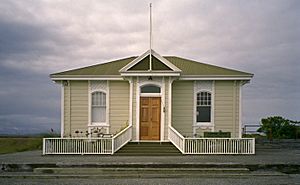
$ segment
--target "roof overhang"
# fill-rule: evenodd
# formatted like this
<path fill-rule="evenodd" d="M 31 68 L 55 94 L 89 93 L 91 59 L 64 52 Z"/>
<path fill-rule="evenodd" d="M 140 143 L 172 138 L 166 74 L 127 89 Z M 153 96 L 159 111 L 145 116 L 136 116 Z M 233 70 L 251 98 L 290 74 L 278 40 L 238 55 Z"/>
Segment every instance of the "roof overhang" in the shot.
<path fill-rule="evenodd" d="M 180 73 L 178 72 L 162 71 L 158 72 L 150 71 L 148 72 L 125 72 L 121 73 L 121 76 L 180 76 Z"/>
<path fill-rule="evenodd" d="M 182 76 L 178 79 L 183 80 L 251 80 L 253 76 L 254 75 L 250 76 L 246 76 L 230 75 L 202 75 L 204 76 L 200 75 L 194 75 L 192 76 Z"/>
<path fill-rule="evenodd" d="M 55 81 L 66 80 L 123 80 L 123 78 L 119 75 L 109 75 L 105 76 L 101 75 L 52 75 L 50 76 L 51 80 Z"/>

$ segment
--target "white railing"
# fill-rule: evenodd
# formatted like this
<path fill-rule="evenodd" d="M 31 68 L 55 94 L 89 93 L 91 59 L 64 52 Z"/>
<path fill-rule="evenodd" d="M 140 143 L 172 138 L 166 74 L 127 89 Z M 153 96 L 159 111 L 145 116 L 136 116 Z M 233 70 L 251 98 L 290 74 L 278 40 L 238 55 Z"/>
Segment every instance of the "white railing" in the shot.
<path fill-rule="evenodd" d="M 43 141 L 43 155 L 48 154 L 111 154 L 112 152 L 112 138 L 90 138 L 92 139 L 86 138 L 44 138 Z"/>
<path fill-rule="evenodd" d="M 131 136 L 132 131 L 131 126 L 128 126 L 118 134 L 111 138 L 43 138 L 43 155 L 54 154 L 113 154 L 123 146 L 131 140 Z"/>
<path fill-rule="evenodd" d="M 254 154 L 255 152 L 255 139 L 253 138 L 185 138 L 185 154 Z"/>
<path fill-rule="evenodd" d="M 132 126 L 128 126 L 127 128 L 121 131 L 121 132 L 114 136 L 112 142 L 113 150 L 112 150 L 114 154 L 117 151 L 130 141 L 132 137 Z"/>
<path fill-rule="evenodd" d="M 185 148 L 184 144 L 185 146 L 185 138 L 175 129 L 171 126 L 169 126 L 169 140 L 183 153 L 185 153 L 184 148 Z"/>
<path fill-rule="evenodd" d="M 169 140 L 184 154 L 255 154 L 255 139 L 253 138 L 184 138 L 176 129 L 171 126 L 169 126 Z"/>

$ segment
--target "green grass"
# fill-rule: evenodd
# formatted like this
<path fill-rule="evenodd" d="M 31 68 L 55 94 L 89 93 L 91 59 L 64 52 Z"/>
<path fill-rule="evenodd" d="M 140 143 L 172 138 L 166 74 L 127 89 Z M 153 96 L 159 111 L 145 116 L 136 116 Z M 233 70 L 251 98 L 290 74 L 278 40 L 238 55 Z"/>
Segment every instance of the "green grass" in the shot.
<path fill-rule="evenodd" d="M 0 154 L 11 153 L 19 152 L 23 151 L 38 150 L 42 148 L 42 138 L 0 138 Z"/>

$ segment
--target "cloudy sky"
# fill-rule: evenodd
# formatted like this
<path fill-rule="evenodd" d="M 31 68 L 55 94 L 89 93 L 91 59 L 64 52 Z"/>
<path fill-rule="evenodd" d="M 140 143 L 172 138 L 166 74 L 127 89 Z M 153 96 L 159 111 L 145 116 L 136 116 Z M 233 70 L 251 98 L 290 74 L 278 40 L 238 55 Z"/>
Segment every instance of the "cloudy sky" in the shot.
<path fill-rule="evenodd" d="M 81 1 L 31 0 L 25 1 L 9 0 L 0 0 L 0 134 L 8 133 L 13 134 L 47 132 L 51 128 L 58 132 L 60 127 L 60 87 L 49 79 L 50 73 L 141 54 L 148 49 L 149 31 L 149 1 L 134 0 L 128 1 L 101 1 L 93 0 Z M 163 55 L 175 55 L 203 62 L 241 70 L 254 73 L 254 77 L 250 84 L 245 85 L 243 92 L 243 122 L 247 124 L 258 124 L 260 119 L 267 116 L 280 115 L 293 120 L 300 120 L 300 84 L 299 80 L 300 62 L 300 1 L 296 0 L 244 0 L 206 1 L 194 0 L 186 1 L 164 0 L 152 0 L 153 6 L 153 26 L 154 50 Z"/>

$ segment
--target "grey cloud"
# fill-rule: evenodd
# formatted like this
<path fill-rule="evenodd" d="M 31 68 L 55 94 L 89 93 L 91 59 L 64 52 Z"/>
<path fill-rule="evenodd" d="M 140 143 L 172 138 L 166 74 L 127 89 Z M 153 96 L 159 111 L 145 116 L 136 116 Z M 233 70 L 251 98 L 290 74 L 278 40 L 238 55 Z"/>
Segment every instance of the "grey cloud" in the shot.
<path fill-rule="evenodd" d="M 31 1 L 0 1 L 0 8 L 0 130 L 10 124 L 21 130 L 30 126 L 21 124 L 21 118 L 39 131 L 53 127 L 59 128 L 60 104 L 60 89 L 58 85 L 52 83 L 48 77 L 49 73 L 103 62 L 134 55 L 139 55 L 148 49 L 149 37 L 149 21 L 148 2 L 140 1 L 98 1 Z M 158 0 L 153 2 L 153 27 L 154 49 L 163 55 L 176 55 L 208 63 L 247 71 L 255 74 L 254 79 L 244 87 L 244 111 L 243 122 L 248 123 L 258 123 L 261 117 L 277 114 L 300 120 L 299 114 L 300 106 L 299 62 L 300 34 L 300 1 L 293 0 L 240 1 L 236 0 L 220 1 L 202 1 L 194 0 L 186 1 Z M 39 122 L 45 122 L 48 127 L 38 126 Z M 51 121 L 46 121 L 39 118 L 44 118 Z"/>

